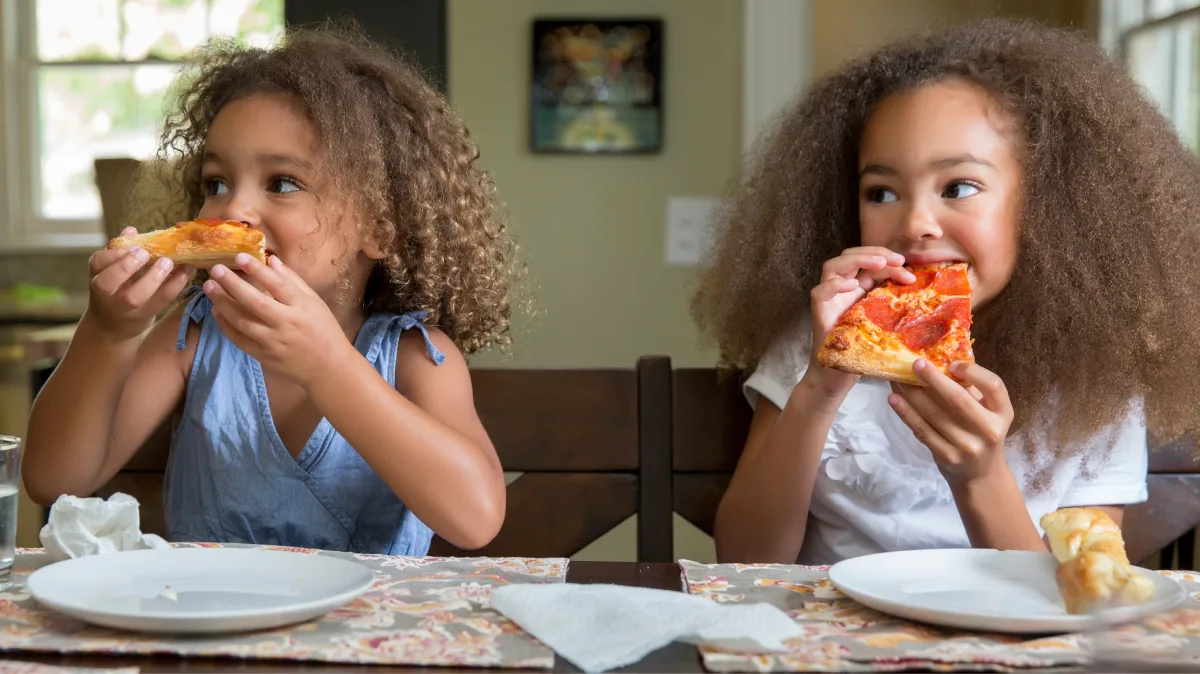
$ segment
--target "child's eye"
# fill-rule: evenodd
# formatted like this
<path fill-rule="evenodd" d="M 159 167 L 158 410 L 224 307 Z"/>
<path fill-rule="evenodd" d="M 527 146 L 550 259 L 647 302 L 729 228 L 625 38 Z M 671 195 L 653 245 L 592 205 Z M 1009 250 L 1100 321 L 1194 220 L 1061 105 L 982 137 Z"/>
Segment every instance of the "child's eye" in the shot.
<path fill-rule="evenodd" d="M 962 199 L 971 196 L 980 192 L 980 186 L 974 183 L 967 181 L 955 181 L 946 187 L 941 197 L 948 199 Z"/>
<path fill-rule="evenodd" d="M 869 188 L 866 193 L 867 200 L 872 203 L 892 203 L 899 200 L 898 196 L 892 190 L 885 188 Z"/>
<path fill-rule="evenodd" d="M 271 192 L 280 193 L 287 193 L 301 190 L 298 184 L 294 179 L 286 177 L 276 177 L 271 180 L 269 187 Z"/>
<path fill-rule="evenodd" d="M 207 196 L 219 196 L 228 191 L 228 187 L 221 179 L 208 179 L 204 181 L 205 192 Z"/>

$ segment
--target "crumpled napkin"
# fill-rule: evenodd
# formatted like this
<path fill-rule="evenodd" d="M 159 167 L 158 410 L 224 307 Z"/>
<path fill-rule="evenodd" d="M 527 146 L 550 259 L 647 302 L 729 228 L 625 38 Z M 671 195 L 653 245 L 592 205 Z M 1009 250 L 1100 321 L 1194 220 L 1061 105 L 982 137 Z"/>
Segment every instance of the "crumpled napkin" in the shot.
<path fill-rule="evenodd" d="M 491 606 L 583 671 L 591 674 L 621 667 L 638 661 L 648 654 L 674 641 L 711 645 L 741 652 L 765 653 L 787 651 L 783 641 L 802 636 L 802 629 L 778 607 L 764 603 L 719 604 L 710 599 L 672 591 L 601 584 L 562 584 L 514 584 L 496 588 L 491 595 Z"/>
<path fill-rule="evenodd" d="M 53 562 L 89 555 L 131 550 L 171 547 L 164 539 L 154 534 L 141 534 L 140 529 L 139 502 L 130 495 L 115 492 L 106 500 L 97 497 L 83 498 L 67 495 L 62 496 L 51 506 L 48 522 L 42 529 L 39 536 L 47 554 Z"/>

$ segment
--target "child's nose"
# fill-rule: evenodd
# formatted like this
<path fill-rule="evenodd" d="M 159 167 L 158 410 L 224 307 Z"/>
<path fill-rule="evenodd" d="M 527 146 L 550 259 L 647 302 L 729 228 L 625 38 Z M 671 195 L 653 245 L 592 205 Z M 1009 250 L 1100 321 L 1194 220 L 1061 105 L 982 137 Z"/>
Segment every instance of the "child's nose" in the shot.
<path fill-rule="evenodd" d="M 931 212 L 921 204 L 917 203 L 910 206 L 904 216 L 902 227 L 905 238 L 912 240 L 936 239 L 942 237 L 942 230 Z"/>
<path fill-rule="evenodd" d="M 220 217 L 226 220 L 241 222 L 254 227 L 259 225 L 260 219 L 251 201 L 234 190 L 225 201 Z"/>

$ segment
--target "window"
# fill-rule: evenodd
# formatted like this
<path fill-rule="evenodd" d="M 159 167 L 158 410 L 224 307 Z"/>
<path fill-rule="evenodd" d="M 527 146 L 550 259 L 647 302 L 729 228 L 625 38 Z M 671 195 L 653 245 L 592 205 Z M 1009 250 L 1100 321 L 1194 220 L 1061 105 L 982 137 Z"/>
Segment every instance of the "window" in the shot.
<path fill-rule="evenodd" d="M 1173 121 L 1181 137 L 1196 151 L 1200 153 L 1200 0 L 1102 0 L 1101 38 L 1105 45 L 1125 63 L 1134 77 L 1143 85 L 1167 117 Z"/>
<path fill-rule="evenodd" d="M 93 245 L 102 241 L 99 198 L 94 185 L 93 160 L 98 157 L 150 157 L 154 152 L 166 96 L 187 54 L 215 36 L 235 36 L 254 46 L 267 46 L 280 35 L 283 28 L 283 0 L 0 0 L 5 62 L 2 118 L 7 133 L 0 134 L 0 148 L 7 160 L 8 207 L 5 246 Z"/>

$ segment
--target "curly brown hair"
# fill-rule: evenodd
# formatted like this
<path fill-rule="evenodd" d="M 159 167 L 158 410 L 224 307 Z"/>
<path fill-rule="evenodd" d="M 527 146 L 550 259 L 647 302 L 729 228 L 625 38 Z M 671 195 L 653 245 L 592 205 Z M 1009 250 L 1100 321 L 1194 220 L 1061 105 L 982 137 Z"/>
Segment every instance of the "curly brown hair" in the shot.
<path fill-rule="evenodd" d="M 955 77 L 983 86 L 1017 123 L 1015 144 L 1024 171 L 1017 268 L 1005 290 L 977 312 L 973 333 L 977 360 L 1004 380 L 1015 407 L 1014 433 L 1034 420 L 1049 422 L 1047 438 L 1059 459 L 1074 454 L 1142 400 L 1150 427 L 1164 441 L 1200 431 L 1200 363 L 1194 343 L 1200 338 L 1200 293 L 1187 290 L 1196 275 L 1195 251 L 1200 250 L 1200 164 L 1138 85 L 1091 40 L 1077 33 L 1022 21 L 986 20 L 899 42 L 856 61 L 820 81 L 778 119 L 772 132 L 763 136 L 718 219 L 717 239 L 691 307 L 701 329 L 719 344 L 723 365 L 744 370 L 753 367 L 767 348 L 809 310 L 809 292 L 819 281 L 823 262 L 860 243 L 857 189 L 859 140 L 876 104 L 891 94 Z"/>
<path fill-rule="evenodd" d="M 280 43 L 268 49 L 249 48 L 232 40 L 216 40 L 201 50 L 181 76 L 161 133 L 158 161 L 147 164 L 135 188 L 130 222 L 143 229 L 192 218 L 205 201 L 200 171 L 206 136 L 215 117 L 229 102 L 259 93 L 285 94 L 302 108 L 317 132 L 322 146 L 322 167 L 332 193 L 349 195 L 349 212 L 362 214 L 361 231 L 380 243 L 386 257 L 373 269 L 362 303 L 369 311 L 429 311 L 428 322 L 445 332 L 466 355 L 495 344 L 505 349 L 510 345 L 511 292 L 523 274 L 489 174 L 478 165 L 479 153 L 467 130 L 443 96 L 428 84 L 417 67 L 372 41 L 352 21 L 288 29 Z"/>

